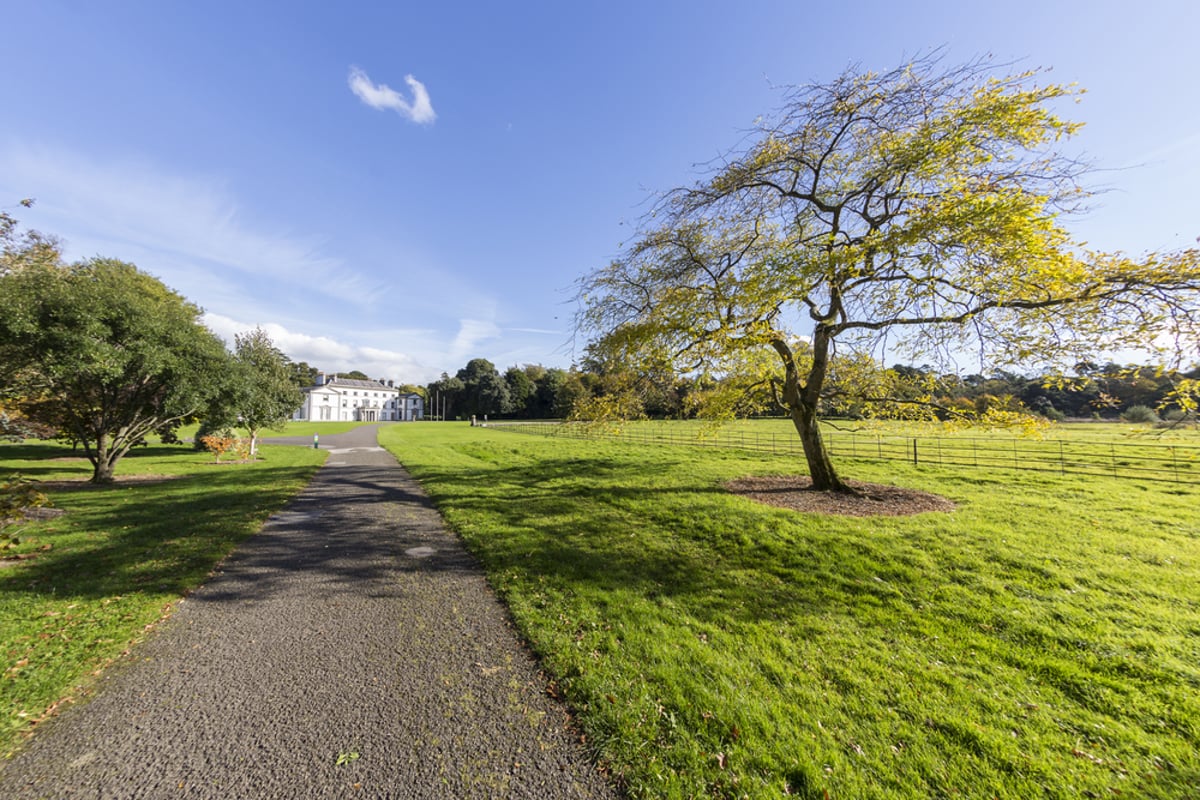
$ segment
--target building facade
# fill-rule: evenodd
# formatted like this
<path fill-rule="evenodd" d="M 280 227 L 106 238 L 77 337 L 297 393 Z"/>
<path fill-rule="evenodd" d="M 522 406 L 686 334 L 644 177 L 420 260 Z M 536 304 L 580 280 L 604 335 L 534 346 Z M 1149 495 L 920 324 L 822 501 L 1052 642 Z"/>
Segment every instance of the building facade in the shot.
<path fill-rule="evenodd" d="M 293 420 L 320 421 L 355 421 L 372 422 L 395 421 L 413 421 L 423 419 L 423 399 L 419 394 L 401 392 L 389 382 L 349 379 L 334 376 L 327 380 L 322 374 L 314 386 L 302 389 L 303 399 L 302 405 L 293 415 Z"/>

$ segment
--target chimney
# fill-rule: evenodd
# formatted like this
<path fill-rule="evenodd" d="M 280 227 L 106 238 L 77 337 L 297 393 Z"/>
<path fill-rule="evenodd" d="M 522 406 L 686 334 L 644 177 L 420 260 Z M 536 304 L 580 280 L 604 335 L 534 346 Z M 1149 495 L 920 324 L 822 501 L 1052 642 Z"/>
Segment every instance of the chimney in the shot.
<path fill-rule="evenodd" d="M 323 386 L 326 382 L 326 375 L 322 372 L 318 372 L 315 382 L 315 386 Z"/>

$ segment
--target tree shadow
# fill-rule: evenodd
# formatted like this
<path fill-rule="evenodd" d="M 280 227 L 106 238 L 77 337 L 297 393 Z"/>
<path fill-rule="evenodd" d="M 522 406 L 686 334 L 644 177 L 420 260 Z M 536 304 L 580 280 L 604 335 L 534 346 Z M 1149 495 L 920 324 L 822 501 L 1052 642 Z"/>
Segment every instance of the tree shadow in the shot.
<path fill-rule="evenodd" d="M 0 571 L 0 593 L 20 593 L 96 599 L 139 592 L 181 594 L 196 586 L 234 546 L 257 528 L 268 511 L 284 502 L 311 467 L 277 467 L 214 473 L 203 480 L 133 481 L 102 485 L 83 484 L 49 492 L 53 503 L 66 512 L 65 517 L 27 528 L 27 535 L 50 544 L 53 548 L 18 566 Z"/>
<path fill-rule="evenodd" d="M 451 469 L 421 470 L 421 478 L 437 499 L 437 506 L 452 519 L 488 520 L 485 533 L 466 532 L 466 540 L 494 577 L 516 572 L 531 581 L 546 580 L 565 586 L 580 585 L 599 591 L 631 591 L 655 602 L 677 602 L 700 620 L 715 623 L 794 619 L 806 614 L 843 610 L 850 615 L 883 604 L 912 605 L 924 582 L 917 571 L 897 571 L 893 552 L 874 554 L 853 539 L 797 535 L 796 514 L 743 501 L 731 503 L 732 494 L 720 485 L 699 481 L 659 486 L 630 479 L 646 475 L 646 466 L 614 459 L 548 459 L 525 465 L 518 471 L 481 470 L 477 480 L 491 482 L 490 492 L 459 490 L 463 472 Z"/>
<path fill-rule="evenodd" d="M 374 597 L 401 597 L 404 591 L 396 577 L 403 573 L 433 573 L 438 572 L 483 574 L 479 564 L 447 529 L 425 493 L 394 466 L 363 466 L 324 468 L 300 496 L 268 520 L 261 531 L 221 565 L 219 576 L 195 596 L 206 602 L 255 602 L 292 589 L 291 585 L 302 578 L 305 590 L 331 600 L 340 594 Z"/>

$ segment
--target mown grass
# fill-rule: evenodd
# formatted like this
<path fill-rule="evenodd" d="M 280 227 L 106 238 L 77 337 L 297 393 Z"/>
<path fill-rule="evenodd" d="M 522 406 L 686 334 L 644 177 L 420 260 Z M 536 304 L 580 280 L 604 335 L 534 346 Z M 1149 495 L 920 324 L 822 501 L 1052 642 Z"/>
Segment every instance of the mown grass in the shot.
<path fill-rule="evenodd" d="M 61 516 L 22 525 L 18 547 L 0 552 L 0 557 L 23 553 L 34 557 L 0 563 L 0 755 L 7 758 L 34 724 L 63 702 L 85 696 L 97 673 L 124 653 L 187 592 L 204 581 L 217 562 L 306 484 L 327 454 L 304 447 L 263 447 L 257 463 L 213 465 L 211 455 L 179 446 L 137 448 L 118 463 L 116 485 L 98 487 L 82 482 L 46 490 Z M 14 471 L 45 482 L 90 477 L 91 465 L 68 448 L 54 444 L 0 445 L 0 478 Z"/>
<path fill-rule="evenodd" d="M 1129 479 L 1200 484 L 1200 432 L 1191 427 L 1162 429 L 1144 425 L 1073 423 L 1017 432 L 1012 429 L 950 428 L 944 425 L 869 421 L 865 422 L 826 422 L 822 435 L 833 459 L 862 458 L 988 469 L 1018 469 L 1080 475 L 1098 475 Z M 526 433 L 588 439 L 608 439 L 640 444 L 727 447 L 801 458 L 802 445 L 791 423 L 782 419 L 755 419 L 719 425 L 694 420 L 678 421 L 648 420 L 609 425 L 552 422 L 532 423 L 496 423 L 492 425 Z"/>
<path fill-rule="evenodd" d="M 365 422 L 343 421 L 314 422 L 310 421 L 288 421 L 282 429 L 265 429 L 259 432 L 262 438 L 281 437 L 308 437 L 315 434 L 322 435 L 332 435 L 346 432 L 354 428 L 364 425 L 379 424 Z M 182 427 L 176 431 L 176 436 L 182 440 L 192 440 L 200 427 L 199 422 Z M 240 436 L 248 436 L 248 431 L 243 428 L 233 428 L 234 432 Z"/>
<path fill-rule="evenodd" d="M 945 495 L 959 504 L 955 513 L 867 519 L 823 517 L 766 507 L 726 493 L 721 484 L 736 476 L 800 472 L 794 459 L 730 451 L 552 439 L 463 426 L 394 426 L 379 437 L 419 479 L 479 559 L 562 693 L 575 706 L 588 740 L 634 797 L 980 798 L 1089 797 L 1189 798 L 1200 795 L 1200 532 L 1195 490 L 1105 479 L 842 461 L 847 477 L 901 484 Z"/>

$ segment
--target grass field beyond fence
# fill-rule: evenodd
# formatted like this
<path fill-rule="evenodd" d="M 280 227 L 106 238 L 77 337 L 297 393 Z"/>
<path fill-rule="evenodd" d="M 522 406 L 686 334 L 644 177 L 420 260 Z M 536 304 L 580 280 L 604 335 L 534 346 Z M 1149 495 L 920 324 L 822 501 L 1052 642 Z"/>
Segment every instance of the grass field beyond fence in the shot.
<path fill-rule="evenodd" d="M 971 468 L 1029 470 L 1071 475 L 1097 475 L 1130 479 L 1200 484 L 1200 437 L 1195 430 L 1161 431 L 1143 426 L 1111 424 L 1069 424 L 1055 426 L 1040 436 L 1020 436 L 1007 432 L 975 433 L 968 431 L 948 432 L 931 425 L 925 427 L 882 424 L 857 430 L 825 425 L 822 435 L 832 458 L 868 459 Z M 610 439 L 641 444 L 734 448 L 762 453 L 802 457 L 802 445 L 789 420 L 747 420 L 714 428 L 695 421 L 638 421 L 609 426 L 555 421 L 490 423 L 491 427 L 508 431 L 586 439 Z"/>
<path fill-rule="evenodd" d="M 899 518 L 836 518 L 766 507 L 725 492 L 724 481 L 752 474 L 795 474 L 799 459 L 790 455 L 512 435 L 488 427 L 388 426 L 380 438 L 420 480 L 474 552 L 553 679 L 551 690 L 572 702 L 588 741 L 634 797 L 867 798 L 1200 798 L 1200 517 L 1195 490 L 1186 485 L 866 460 L 838 459 L 846 477 L 911 486 L 951 498 L 958 510 Z"/>

